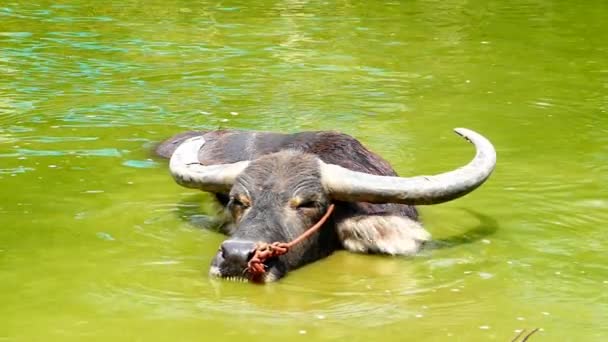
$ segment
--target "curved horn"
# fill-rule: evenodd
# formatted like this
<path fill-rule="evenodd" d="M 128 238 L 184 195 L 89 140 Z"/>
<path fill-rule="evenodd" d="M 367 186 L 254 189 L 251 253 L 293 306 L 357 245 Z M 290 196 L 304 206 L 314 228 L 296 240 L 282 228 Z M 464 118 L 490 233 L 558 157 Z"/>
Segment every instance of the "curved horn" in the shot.
<path fill-rule="evenodd" d="M 242 161 L 230 164 L 206 165 L 199 164 L 198 155 L 201 148 L 205 143 L 205 139 L 201 136 L 186 139 L 173 153 L 170 160 L 170 172 L 177 183 L 186 187 L 199 189 L 212 192 L 228 192 L 232 186 L 236 178 L 248 165 L 250 161 Z"/>
<path fill-rule="evenodd" d="M 378 203 L 398 203 L 414 205 L 443 203 L 465 195 L 481 185 L 491 175 L 496 163 L 496 153 L 492 144 L 483 136 L 471 130 L 463 128 L 458 128 L 454 131 L 476 146 L 476 154 L 472 161 L 462 167 L 452 171 L 432 176 L 401 177 L 381 176 L 352 171 L 333 164 L 327 164 L 321 161 L 321 171 L 323 184 L 332 199 L 347 201 L 356 201 Z"/>

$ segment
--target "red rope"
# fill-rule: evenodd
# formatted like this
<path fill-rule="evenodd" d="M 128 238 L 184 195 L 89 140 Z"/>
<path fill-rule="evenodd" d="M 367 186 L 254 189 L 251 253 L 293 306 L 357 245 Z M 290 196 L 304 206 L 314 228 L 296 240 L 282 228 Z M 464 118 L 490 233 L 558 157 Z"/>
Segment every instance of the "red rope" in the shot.
<path fill-rule="evenodd" d="M 268 259 L 286 254 L 290 248 L 306 239 L 321 228 L 334 210 L 334 204 L 330 204 L 324 216 L 316 223 L 295 239 L 289 242 L 259 243 L 255 249 L 253 257 L 249 260 L 247 269 L 245 270 L 252 276 L 253 280 L 258 279 L 266 272 L 264 262 Z"/>

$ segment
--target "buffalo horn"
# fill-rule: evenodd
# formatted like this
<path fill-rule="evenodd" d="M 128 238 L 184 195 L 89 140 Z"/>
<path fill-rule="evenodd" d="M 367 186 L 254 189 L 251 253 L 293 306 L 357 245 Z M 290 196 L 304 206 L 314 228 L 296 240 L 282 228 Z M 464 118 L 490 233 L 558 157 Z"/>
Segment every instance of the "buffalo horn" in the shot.
<path fill-rule="evenodd" d="M 198 159 L 199 152 L 206 140 L 201 136 L 197 136 L 189 139 L 180 144 L 171 156 L 170 163 L 170 172 L 177 183 L 186 187 L 199 189 L 212 192 L 229 192 L 229 191 L 238 175 L 248 166 L 249 161 L 242 161 L 230 164 L 202 165 Z"/>
<path fill-rule="evenodd" d="M 471 130 L 463 128 L 458 128 L 454 131 L 463 137 L 474 145 L 476 149 L 476 155 L 468 164 L 455 170 L 431 176 L 400 177 L 394 176 L 381 176 L 352 171 L 337 165 L 320 162 L 322 181 L 331 198 L 337 200 L 355 202 L 388 203 L 398 203 L 414 205 L 435 204 L 452 200 L 465 195 L 480 186 L 491 175 L 496 163 L 496 153 L 492 144 L 483 136 Z"/>

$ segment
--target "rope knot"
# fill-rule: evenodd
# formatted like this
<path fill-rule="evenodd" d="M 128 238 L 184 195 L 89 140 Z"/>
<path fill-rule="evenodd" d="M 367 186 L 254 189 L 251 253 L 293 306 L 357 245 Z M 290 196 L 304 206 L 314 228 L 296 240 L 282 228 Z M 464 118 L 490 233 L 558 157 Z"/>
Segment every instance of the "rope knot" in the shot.
<path fill-rule="evenodd" d="M 248 263 L 247 271 L 254 277 L 260 276 L 265 273 L 265 267 L 264 262 L 269 259 L 275 257 L 282 255 L 287 253 L 289 249 L 289 244 L 282 242 L 274 242 L 270 244 L 263 242 L 258 243 L 253 255 Z"/>

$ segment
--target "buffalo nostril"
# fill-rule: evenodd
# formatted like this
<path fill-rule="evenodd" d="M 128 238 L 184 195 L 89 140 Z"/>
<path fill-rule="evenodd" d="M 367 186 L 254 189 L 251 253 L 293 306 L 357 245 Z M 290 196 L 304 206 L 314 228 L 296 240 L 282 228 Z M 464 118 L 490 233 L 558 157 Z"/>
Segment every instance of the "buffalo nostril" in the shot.
<path fill-rule="evenodd" d="M 236 240 L 227 240 L 222 243 L 220 248 L 223 258 L 227 261 L 233 263 L 246 264 L 250 260 L 253 255 L 256 248 L 256 243 L 248 241 Z"/>

